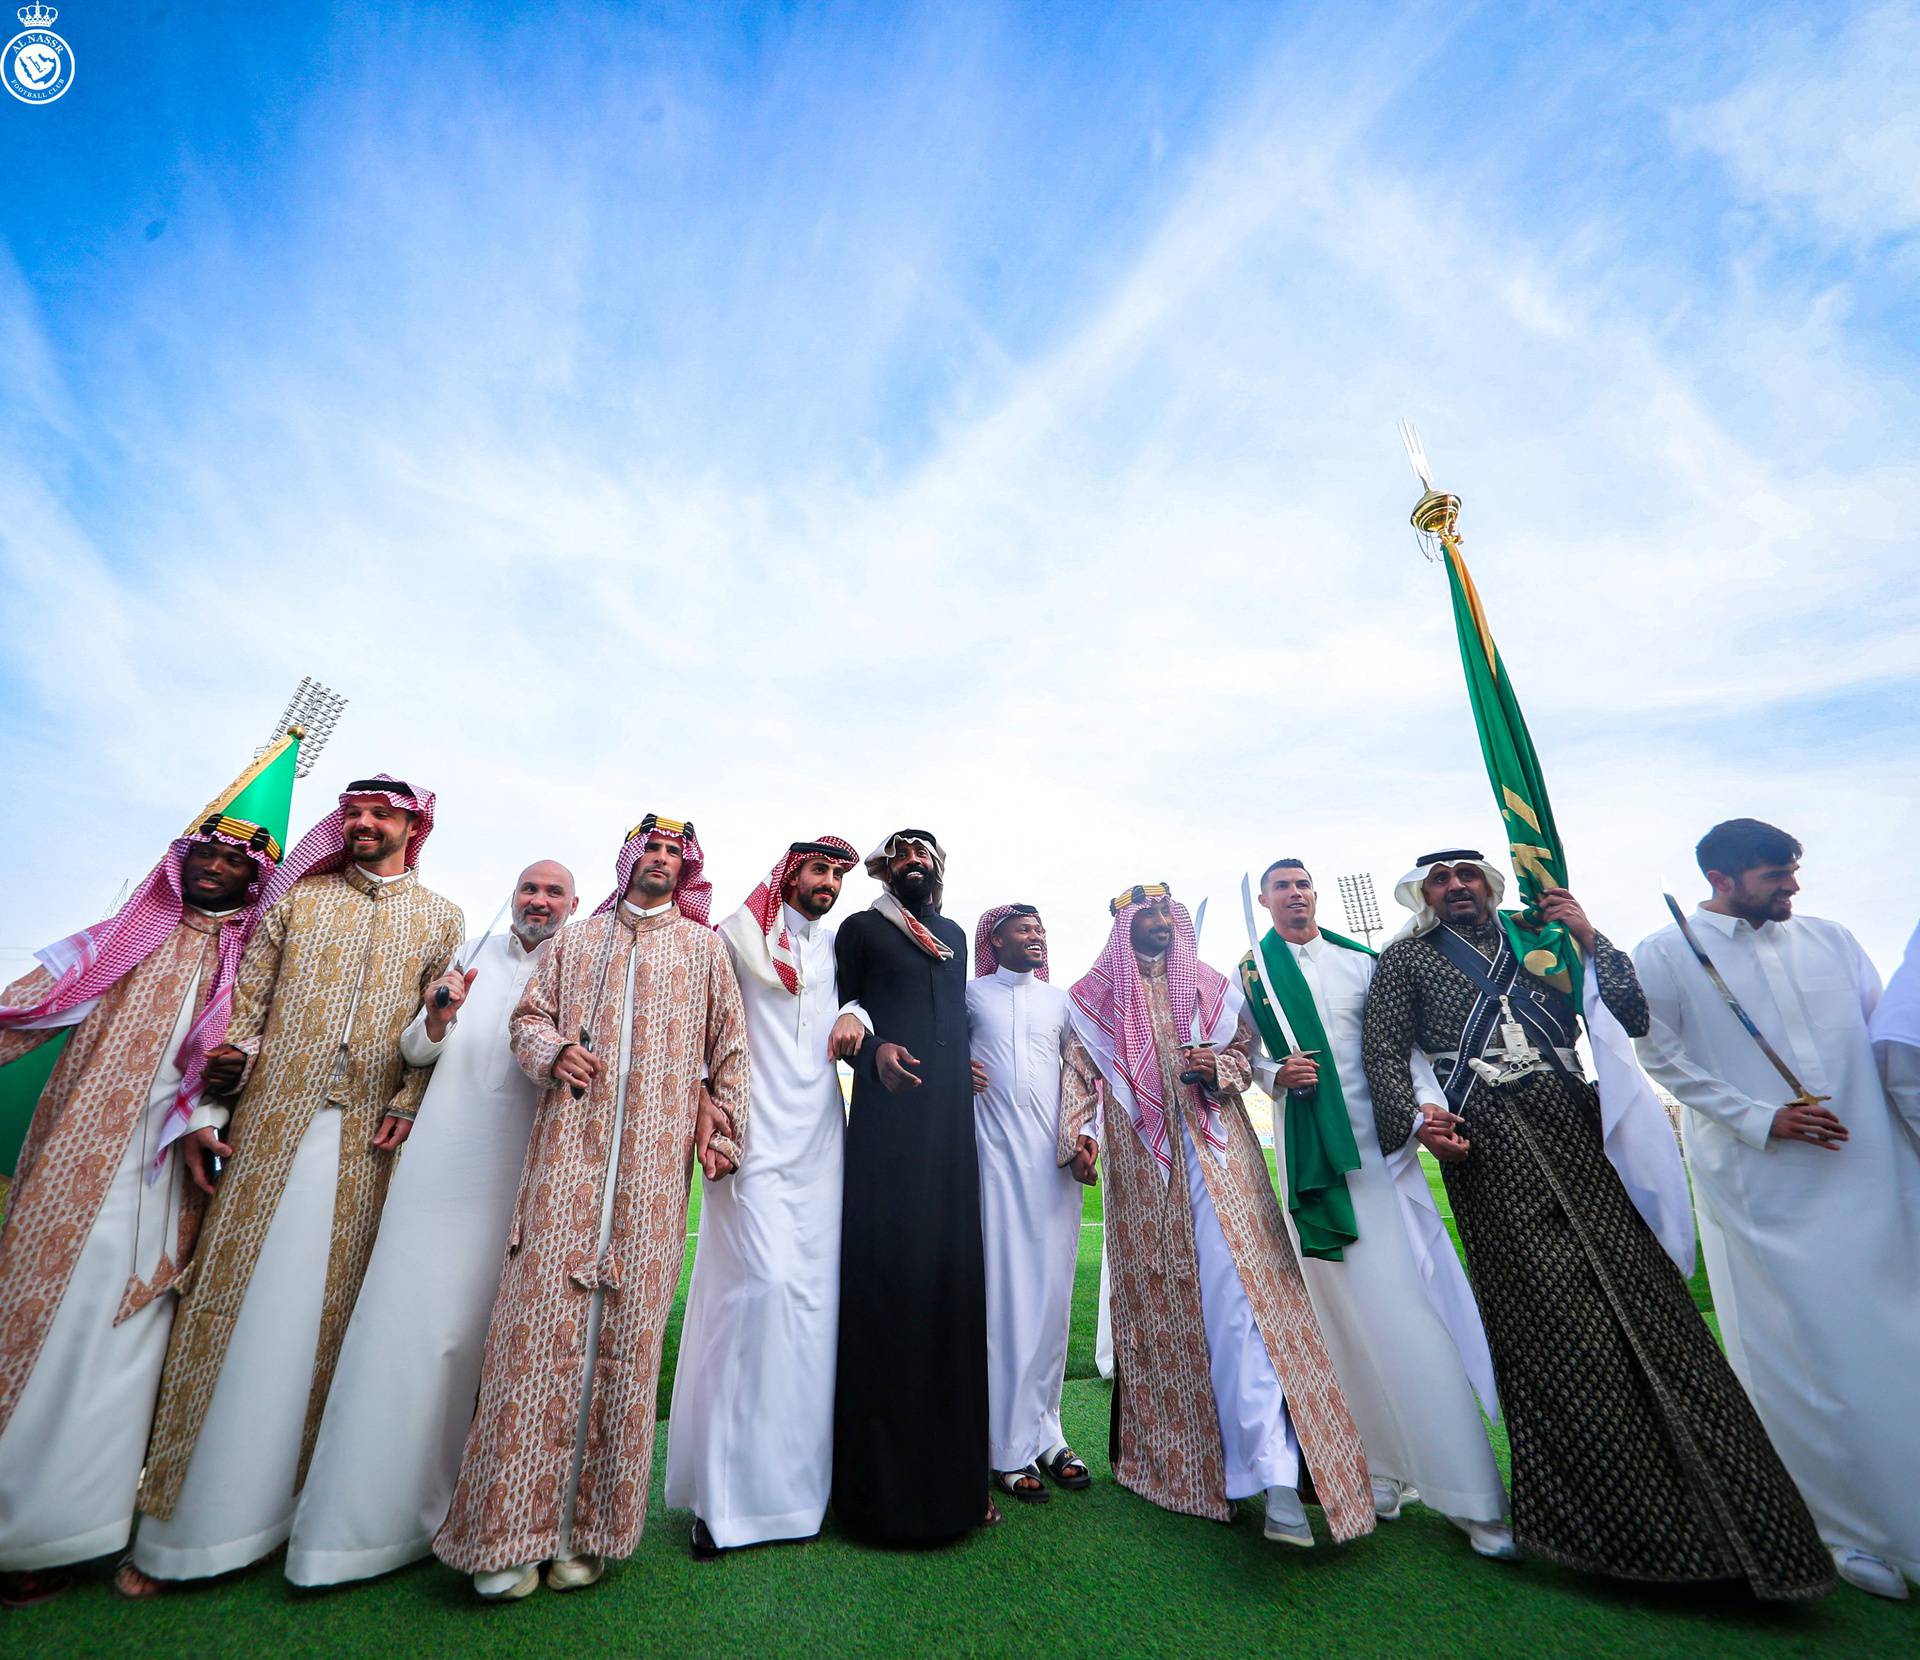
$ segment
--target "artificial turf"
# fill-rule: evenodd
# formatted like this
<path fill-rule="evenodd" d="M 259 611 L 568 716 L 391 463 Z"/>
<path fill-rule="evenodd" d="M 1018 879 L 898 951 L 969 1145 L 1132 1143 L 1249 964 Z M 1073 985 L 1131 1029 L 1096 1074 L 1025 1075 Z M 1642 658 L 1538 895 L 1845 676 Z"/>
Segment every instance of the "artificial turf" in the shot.
<path fill-rule="evenodd" d="M 660 1655 L 954 1656 L 1020 1654 L 1311 1655 L 1316 1660 L 1428 1656 L 1632 1656 L 1635 1660 L 1920 1655 L 1920 1603 L 1894 1605 L 1845 1589 L 1811 1608 L 1761 1606 L 1735 1590 L 1675 1591 L 1619 1586 L 1536 1563 L 1482 1563 L 1449 1523 L 1420 1506 L 1349 1546 L 1301 1552 L 1265 1543 L 1252 1500 L 1230 1526 L 1167 1514 L 1118 1488 L 1106 1465 L 1108 1391 L 1092 1364 L 1101 1214 L 1097 1189 L 1086 1200 L 1064 1407 L 1066 1432 L 1095 1473 L 1093 1488 L 1034 1507 L 1003 1501 L 1005 1524 L 938 1551 L 885 1553 L 827 1534 L 811 1544 L 762 1548 L 695 1565 L 684 1548 L 689 1516 L 662 1506 L 666 1426 L 660 1431 L 648 1528 L 635 1554 L 592 1590 L 491 1607 L 477 1604 L 463 1578 L 428 1561 L 362 1585 L 305 1593 L 286 1584 L 276 1557 L 252 1570 L 134 1606 L 110 1592 L 105 1565 L 56 1601 L 0 1616 L 0 1655 L 297 1656 L 302 1655 L 519 1655 L 554 1652 Z M 667 1351 L 677 1350 L 677 1309 Z"/>

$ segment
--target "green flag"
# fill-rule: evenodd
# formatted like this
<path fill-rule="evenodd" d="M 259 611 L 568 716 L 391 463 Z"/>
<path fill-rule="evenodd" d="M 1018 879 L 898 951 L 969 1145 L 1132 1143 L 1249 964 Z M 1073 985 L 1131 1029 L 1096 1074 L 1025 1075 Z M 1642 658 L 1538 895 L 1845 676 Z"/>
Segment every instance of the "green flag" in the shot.
<path fill-rule="evenodd" d="M 303 730 L 297 727 L 280 736 L 189 823 L 187 832 L 197 831 L 209 817 L 224 817 L 261 826 L 273 837 L 276 861 L 283 853 L 288 839 L 291 798 Z M 50 1039 L 0 1069 L 0 1173 L 11 1177 L 40 1095 L 71 1034 L 71 1027 L 58 1030 Z"/>
<path fill-rule="evenodd" d="M 1497 653 L 1479 596 L 1454 538 L 1443 533 L 1439 537 L 1445 557 L 1468 692 L 1495 801 L 1508 829 L 1510 858 L 1527 911 L 1501 914 L 1513 949 L 1526 968 L 1579 998 L 1580 966 L 1578 949 L 1563 925 L 1542 921 L 1536 908 L 1543 889 L 1568 886 L 1564 851 L 1555 826 L 1539 762 L 1512 686 Z"/>

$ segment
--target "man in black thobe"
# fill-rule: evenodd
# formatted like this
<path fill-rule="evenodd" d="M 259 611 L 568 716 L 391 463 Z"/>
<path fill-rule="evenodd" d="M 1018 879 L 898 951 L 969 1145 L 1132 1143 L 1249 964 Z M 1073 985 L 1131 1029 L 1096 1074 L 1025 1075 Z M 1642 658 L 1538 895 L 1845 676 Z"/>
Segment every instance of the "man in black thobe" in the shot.
<path fill-rule="evenodd" d="M 884 890 L 870 909 L 847 919 L 835 940 L 837 977 L 842 1004 L 859 1004 L 873 1030 L 851 1061 L 855 1076 L 845 1145 L 839 1334 L 834 1433 L 833 1507 L 842 1528 L 875 1543 L 916 1546 L 954 1539 L 994 1516 L 987 1491 L 988 1444 L 984 1265 L 966 1005 L 966 935 L 939 911 L 946 857 L 931 833 L 908 829 L 889 837 L 865 864 Z"/>
<path fill-rule="evenodd" d="M 1806 1507 L 1691 1298 L 1685 1281 L 1632 1200 L 1603 1143 L 1600 1102 L 1575 1053 L 1576 1011 L 1572 997 L 1521 966 L 1497 910 L 1504 877 L 1475 850 L 1426 854 L 1397 890 L 1417 920 L 1381 953 L 1364 1012 L 1363 1055 L 1382 1153 L 1392 1154 L 1413 1134 L 1440 1161 L 1488 1340 L 1512 1450 L 1512 1531 L 1524 1554 L 1620 1579 L 1667 1583 L 1742 1579 L 1762 1599 L 1812 1598 L 1834 1588 L 1833 1568 Z M 1541 914 L 1570 932 L 1606 1006 L 1630 1035 L 1646 1032 L 1649 1013 L 1630 958 L 1597 933 L 1570 892 L 1547 890 Z M 1415 1044 L 1431 1055 L 1448 1099 L 1445 1111 L 1417 1105 L 1406 1061 Z"/>

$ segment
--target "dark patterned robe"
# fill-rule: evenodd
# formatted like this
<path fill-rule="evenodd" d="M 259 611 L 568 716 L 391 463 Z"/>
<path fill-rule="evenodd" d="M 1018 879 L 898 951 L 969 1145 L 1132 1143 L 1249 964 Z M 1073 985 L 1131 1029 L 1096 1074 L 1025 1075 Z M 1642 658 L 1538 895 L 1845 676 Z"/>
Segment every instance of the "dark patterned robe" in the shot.
<path fill-rule="evenodd" d="M 1571 1567 L 1631 1580 L 1672 1583 L 1743 1578 L 1759 1598 L 1817 1597 L 1835 1585 L 1832 1564 L 1809 1513 L 1672 1263 L 1634 1207 L 1602 1148 L 1598 1097 L 1587 1083 L 1544 1071 L 1498 1091 L 1477 1080 L 1460 1105 L 1471 1154 L 1442 1168 L 1489 1342 L 1511 1443 L 1513 1532 L 1524 1552 Z M 1405 1057 L 1414 1043 L 1436 1054 L 1454 1049 L 1477 994 L 1472 982 L 1442 955 L 1428 935 L 1392 944 L 1381 954 L 1364 1016 L 1364 1059 L 1383 1153 L 1404 1145 L 1418 1117 Z M 1647 1031 L 1649 1013 L 1629 958 L 1602 938 L 1594 955 L 1601 997 L 1631 1035 Z M 1458 930 L 1489 959 L 1499 944 L 1498 925 Z"/>

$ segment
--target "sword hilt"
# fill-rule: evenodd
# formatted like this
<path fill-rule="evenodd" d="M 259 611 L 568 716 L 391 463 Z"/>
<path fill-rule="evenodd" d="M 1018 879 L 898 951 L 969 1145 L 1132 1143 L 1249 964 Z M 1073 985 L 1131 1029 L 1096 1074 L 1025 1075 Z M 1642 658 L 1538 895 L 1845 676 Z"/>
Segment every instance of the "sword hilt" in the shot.
<path fill-rule="evenodd" d="M 578 1044 L 590 1054 L 593 1053 L 592 1035 L 584 1024 L 580 1033 Z M 576 1101 L 583 1099 L 587 1090 L 582 1086 L 575 1084 L 570 1086 L 572 1099 Z"/>

